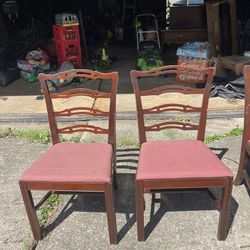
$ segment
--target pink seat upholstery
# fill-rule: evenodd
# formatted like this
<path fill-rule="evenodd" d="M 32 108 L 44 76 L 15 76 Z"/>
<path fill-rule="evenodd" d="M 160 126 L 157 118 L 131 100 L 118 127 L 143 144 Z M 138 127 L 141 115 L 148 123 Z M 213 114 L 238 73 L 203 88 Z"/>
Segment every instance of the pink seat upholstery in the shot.
<path fill-rule="evenodd" d="M 137 180 L 165 179 L 198 178 L 230 177 L 233 176 L 231 172 L 217 157 L 203 142 L 199 141 L 159 141 L 155 142 L 147 142 L 142 144 L 139 161 L 137 175 Z"/>
<path fill-rule="evenodd" d="M 57 143 L 46 152 L 26 170 L 20 178 L 20 181 L 43 182 L 73 182 L 96 183 L 104 183 L 111 182 L 112 152 L 112 147 L 110 144 L 90 143 Z"/>

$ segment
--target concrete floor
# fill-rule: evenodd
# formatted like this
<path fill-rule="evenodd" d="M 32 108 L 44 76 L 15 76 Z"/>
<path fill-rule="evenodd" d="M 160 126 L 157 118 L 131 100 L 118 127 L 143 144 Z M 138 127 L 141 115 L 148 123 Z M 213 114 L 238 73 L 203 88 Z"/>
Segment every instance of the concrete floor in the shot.
<path fill-rule="evenodd" d="M 2 200 L 2 208 L 0 212 L 0 249 L 10 250 L 15 249 L 30 249 L 34 246 L 38 249 L 68 250 L 83 249 L 140 249 L 201 250 L 221 250 L 250 249 L 250 222 L 249 218 L 250 204 L 249 195 L 244 186 L 234 187 L 231 211 L 234 219 L 226 241 L 220 243 L 216 237 L 219 213 L 213 206 L 209 198 L 204 193 L 178 194 L 161 195 L 161 204 L 156 203 L 154 216 L 150 219 L 151 199 L 149 195 L 145 196 L 146 207 L 145 214 L 146 231 L 148 235 L 146 242 L 137 242 L 135 212 L 134 181 L 139 150 L 133 146 L 125 148 L 118 146 L 117 161 L 119 189 L 115 194 L 116 215 L 118 227 L 119 244 L 115 246 L 109 245 L 104 199 L 102 195 L 79 195 L 75 197 L 63 195 L 59 206 L 50 218 L 47 224 L 48 235 L 37 244 L 33 241 L 28 221 L 18 186 L 18 178 L 22 172 L 50 146 L 36 143 L 31 143 L 19 138 L 0 138 L 0 171 L 1 176 L 0 187 L 0 193 Z M 224 163 L 231 169 L 234 175 L 237 171 L 241 141 L 241 135 L 233 138 L 228 138 L 209 144 L 215 153 L 222 155 Z M 242 126 L 243 119 L 208 120 L 207 135 L 224 134 L 237 125 Z M 136 121 L 117 121 L 117 134 L 118 144 L 129 137 L 134 142 L 138 141 Z M 19 129 L 28 128 L 48 128 L 47 124 L 27 123 L 14 123 L 12 124 L 0 124 L 0 130 L 10 127 Z M 151 135 L 150 140 L 169 139 L 167 133 L 159 133 Z M 35 191 L 35 198 L 37 199 L 43 194 Z M 187 132 L 188 139 L 193 133 Z M 83 137 L 88 140 L 94 137 Z M 100 125 L 100 121 L 93 124 Z M 23 248 L 26 244 L 27 248 Z"/>
<path fill-rule="evenodd" d="M 0 115 L 13 114 L 23 115 L 28 114 L 46 114 L 46 108 L 40 91 L 39 82 L 29 83 L 21 79 L 20 79 L 5 87 L 0 87 Z M 136 67 L 136 50 L 135 46 L 116 45 L 111 48 L 109 53 L 111 57 L 116 57 L 116 58 L 110 71 L 115 71 L 119 72 L 119 80 L 117 102 L 117 112 L 135 112 L 135 100 L 129 72 Z M 233 100 L 228 100 L 218 97 L 210 99 L 209 111 L 242 111 L 244 106 L 244 100 L 235 99 Z M 171 101 L 182 102 L 188 102 L 195 105 L 200 99 L 196 97 L 191 97 L 175 94 L 170 100 L 170 96 L 165 96 L 161 98 L 167 98 Z M 86 87 L 103 90 L 107 89 L 106 82 L 92 81 L 84 86 Z M 109 105 L 103 100 L 96 100 L 95 105 L 93 100 L 87 102 L 87 106 L 93 106 L 93 103 L 97 108 L 101 107 L 107 109 Z M 157 97 L 156 97 L 145 100 L 145 106 L 160 103 L 162 99 Z M 166 59 L 168 64 L 174 61 L 174 51 L 171 51 L 167 54 Z M 149 81 L 148 86 L 155 86 L 159 80 L 157 81 Z M 64 107 L 64 103 L 59 101 L 59 107 Z"/>

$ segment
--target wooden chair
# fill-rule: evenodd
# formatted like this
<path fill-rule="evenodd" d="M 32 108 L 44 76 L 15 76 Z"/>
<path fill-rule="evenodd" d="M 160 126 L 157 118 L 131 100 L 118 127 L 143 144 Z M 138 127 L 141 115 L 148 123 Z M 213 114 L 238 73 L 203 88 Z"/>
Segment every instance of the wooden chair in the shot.
<path fill-rule="evenodd" d="M 81 69 L 78 70 L 71 70 L 52 75 L 46 74 L 39 74 L 39 78 L 46 102 L 49 123 L 52 137 L 53 146 L 28 168 L 21 176 L 19 180 L 20 187 L 29 220 L 32 230 L 34 238 L 39 241 L 42 238 L 38 221 L 36 211 L 47 198 L 54 192 L 71 193 L 78 192 L 96 192 L 104 193 L 108 224 L 110 243 L 117 244 L 117 232 L 115 211 L 113 198 L 112 177 L 112 171 L 115 176 L 115 153 L 116 141 L 115 128 L 116 96 L 118 80 L 118 73 L 102 73 Z M 112 80 L 111 92 L 102 92 L 79 87 L 57 93 L 49 93 L 46 81 L 58 81 L 62 82 L 73 78 L 80 78 L 106 80 Z M 108 111 L 104 111 L 91 107 L 71 107 L 64 110 L 55 110 L 54 99 L 61 98 L 86 97 L 95 98 L 105 98 L 110 100 L 110 106 Z M 109 122 L 108 128 L 104 128 L 91 125 L 83 124 L 72 125 L 59 128 L 57 122 L 57 118 L 62 117 L 69 117 L 75 115 L 86 115 L 104 117 L 108 117 Z M 69 143 L 71 142 L 60 143 L 59 134 L 71 134 L 76 132 L 90 132 L 96 134 L 108 134 L 108 143 Z M 50 191 L 35 207 L 31 192 L 34 190 L 45 190 Z"/>
<path fill-rule="evenodd" d="M 210 90 L 214 74 L 214 68 L 208 68 L 203 70 L 193 69 L 177 66 L 164 66 L 164 67 L 146 72 L 135 71 L 131 71 L 131 79 L 133 84 L 136 100 L 139 135 L 139 139 L 141 146 L 137 172 L 136 177 L 136 208 L 138 241 L 145 241 L 144 226 L 144 193 L 149 193 L 164 192 L 168 190 L 176 190 L 201 189 L 208 192 L 210 196 L 219 207 L 220 213 L 218 232 L 218 239 L 222 241 L 226 239 L 230 208 L 233 176 L 231 172 L 204 143 L 204 139 L 208 104 Z M 144 79 L 149 77 L 166 76 L 177 73 L 205 75 L 206 79 L 205 87 L 197 88 L 194 85 L 186 83 L 186 87 L 176 83 L 172 84 L 165 84 L 162 86 L 144 90 L 139 86 L 138 79 L 143 83 Z M 157 106 L 144 108 L 142 102 L 142 98 L 154 96 L 172 92 L 176 92 L 184 94 L 203 94 L 202 107 L 194 107 L 189 105 L 175 104 L 170 103 Z M 150 115 L 159 114 L 166 111 L 185 112 L 200 112 L 199 125 L 190 122 L 174 121 L 168 121 L 152 125 L 147 125 L 145 121 L 145 115 Z M 146 137 L 146 132 L 159 131 L 165 129 L 198 130 L 197 140 L 156 141 L 151 142 L 147 142 Z M 218 200 L 208 188 L 223 188 L 221 200 Z"/>
<path fill-rule="evenodd" d="M 245 183 L 249 190 L 250 190 L 250 183 L 249 168 L 248 163 L 249 165 L 250 147 L 250 85 L 250 66 L 248 65 L 244 67 L 245 88 L 245 103 L 244 122 L 244 126 L 242 142 L 241 148 L 240 161 L 237 174 L 235 179 L 234 182 L 235 185 L 239 185 L 245 182 Z"/>

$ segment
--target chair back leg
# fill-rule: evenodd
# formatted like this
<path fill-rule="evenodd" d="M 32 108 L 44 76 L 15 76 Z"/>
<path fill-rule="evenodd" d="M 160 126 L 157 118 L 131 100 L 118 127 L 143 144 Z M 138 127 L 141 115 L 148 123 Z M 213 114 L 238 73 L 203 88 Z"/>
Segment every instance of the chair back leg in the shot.
<path fill-rule="evenodd" d="M 113 193 L 112 184 L 106 184 L 105 191 L 105 202 L 107 215 L 108 227 L 109 232 L 110 244 L 117 244 L 117 228 L 115 210 L 113 197 Z"/>
<path fill-rule="evenodd" d="M 232 191 L 233 179 L 231 178 L 227 178 L 225 186 L 223 189 L 222 196 L 221 208 L 220 213 L 218 229 L 218 234 L 217 236 L 218 240 L 224 240 L 226 239 L 229 227 L 230 215 L 231 200 L 232 196 Z"/>

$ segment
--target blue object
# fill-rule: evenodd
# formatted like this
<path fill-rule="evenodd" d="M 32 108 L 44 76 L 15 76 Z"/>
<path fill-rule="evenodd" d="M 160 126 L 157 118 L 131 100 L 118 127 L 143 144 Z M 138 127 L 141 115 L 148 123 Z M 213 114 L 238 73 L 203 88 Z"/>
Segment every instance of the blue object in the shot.
<path fill-rule="evenodd" d="M 204 0 L 187 0 L 187 5 L 200 5 L 204 4 Z"/>
<path fill-rule="evenodd" d="M 189 43 L 190 42 L 186 43 L 181 47 L 177 49 L 177 56 L 183 56 L 187 57 L 200 58 L 207 59 L 209 56 L 209 47 L 210 47 L 208 42 L 203 43 L 199 42 Z"/>

